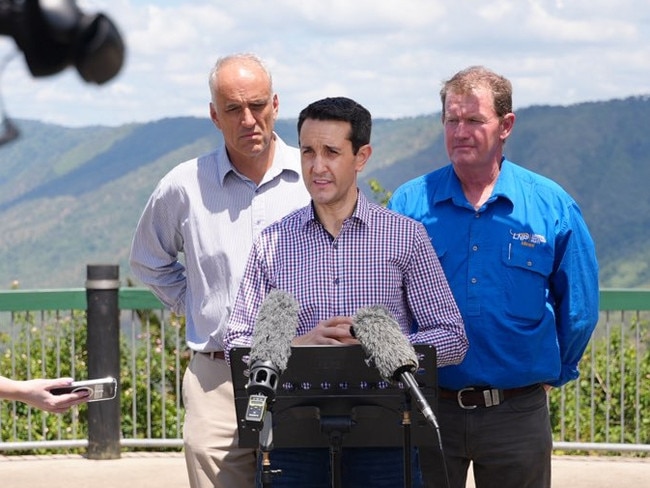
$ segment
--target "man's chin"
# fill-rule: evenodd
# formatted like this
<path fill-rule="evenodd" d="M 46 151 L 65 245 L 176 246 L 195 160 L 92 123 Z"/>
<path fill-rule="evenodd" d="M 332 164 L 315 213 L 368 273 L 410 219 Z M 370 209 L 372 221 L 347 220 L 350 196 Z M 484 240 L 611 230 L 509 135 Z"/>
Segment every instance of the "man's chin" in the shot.
<path fill-rule="evenodd" d="M 241 153 L 246 154 L 250 157 L 257 157 L 264 153 L 264 152 L 268 150 L 269 144 L 262 141 L 252 141 L 248 144 L 242 145 L 240 143 L 239 149 Z"/>
<path fill-rule="evenodd" d="M 333 196 L 325 191 L 320 191 L 310 187 L 309 192 L 313 201 L 315 205 L 320 206 L 327 206 L 332 203 Z"/>

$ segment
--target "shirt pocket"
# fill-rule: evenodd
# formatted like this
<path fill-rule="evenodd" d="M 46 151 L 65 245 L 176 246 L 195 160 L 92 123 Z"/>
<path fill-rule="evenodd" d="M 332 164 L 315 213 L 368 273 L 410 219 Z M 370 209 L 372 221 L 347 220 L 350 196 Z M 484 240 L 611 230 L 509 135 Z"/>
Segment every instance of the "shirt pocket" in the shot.
<path fill-rule="evenodd" d="M 504 265 L 503 288 L 505 299 L 505 311 L 507 315 L 522 321 L 537 323 L 542 319 L 546 308 L 548 283 L 553 267 L 553 257 L 551 249 L 548 245 L 535 245 L 535 247 L 529 247 L 518 242 L 505 244 L 502 253 L 502 261 Z"/>

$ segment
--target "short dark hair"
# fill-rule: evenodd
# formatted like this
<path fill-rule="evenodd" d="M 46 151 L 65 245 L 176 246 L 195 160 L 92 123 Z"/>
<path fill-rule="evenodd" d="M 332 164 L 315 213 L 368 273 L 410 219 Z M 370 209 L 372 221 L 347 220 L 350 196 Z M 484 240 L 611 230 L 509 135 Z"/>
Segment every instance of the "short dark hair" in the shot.
<path fill-rule="evenodd" d="M 329 97 L 314 102 L 310 104 L 300 112 L 297 125 L 298 135 L 300 135 L 300 131 L 303 124 L 306 119 L 320 120 L 332 120 L 348 122 L 352 125 L 348 139 L 352 142 L 353 153 L 356 154 L 360 147 L 370 143 L 372 121 L 370 112 L 360 104 L 351 99 L 344 97 Z"/>

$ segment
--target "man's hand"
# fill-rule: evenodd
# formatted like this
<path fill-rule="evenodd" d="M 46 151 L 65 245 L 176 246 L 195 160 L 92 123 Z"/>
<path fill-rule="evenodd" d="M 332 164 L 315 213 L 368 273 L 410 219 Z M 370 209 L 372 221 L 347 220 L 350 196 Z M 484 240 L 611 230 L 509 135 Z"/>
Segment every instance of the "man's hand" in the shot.
<path fill-rule="evenodd" d="M 350 332 L 350 328 L 353 324 L 353 317 L 341 316 L 336 316 L 329 319 L 319 322 L 317 326 L 302 336 L 298 336 L 292 341 L 292 345 L 346 345 L 359 344 L 358 340 L 352 337 Z"/>
<path fill-rule="evenodd" d="M 70 409 L 72 406 L 84 403 L 88 400 L 89 394 L 87 391 L 83 391 L 58 395 L 53 395 L 50 390 L 70 385 L 72 378 L 60 378 L 58 379 L 36 379 L 23 381 L 19 383 L 19 387 L 20 395 L 16 399 L 42 410 L 53 413 L 63 413 Z"/>

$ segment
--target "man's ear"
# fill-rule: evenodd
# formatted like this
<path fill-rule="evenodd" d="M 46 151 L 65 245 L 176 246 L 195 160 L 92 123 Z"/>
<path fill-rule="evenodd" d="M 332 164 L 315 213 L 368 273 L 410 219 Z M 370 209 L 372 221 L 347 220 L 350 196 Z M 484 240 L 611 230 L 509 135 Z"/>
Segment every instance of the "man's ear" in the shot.
<path fill-rule="evenodd" d="M 279 100 L 278 95 L 274 93 L 273 96 L 272 100 L 273 114 L 273 119 L 276 120 L 279 112 Z"/>
<path fill-rule="evenodd" d="M 211 101 L 209 105 L 210 118 L 215 126 L 217 127 L 217 129 L 221 130 L 220 123 L 217 116 L 216 109 L 213 103 Z"/>
<path fill-rule="evenodd" d="M 355 156 L 355 168 L 357 172 L 361 172 L 364 168 L 372 153 L 372 149 L 370 144 L 367 144 L 360 147 Z"/>
<path fill-rule="evenodd" d="M 503 142 L 508 138 L 512 131 L 514 126 L 515 120 L 515 114 L 511 112 L 502 117 L 501 124 L 501 132 L 500 137 Z"/>

